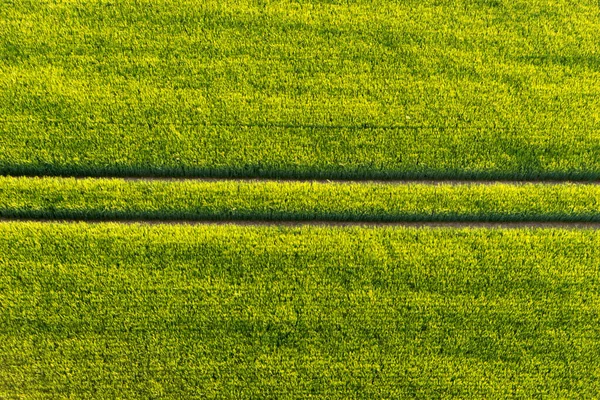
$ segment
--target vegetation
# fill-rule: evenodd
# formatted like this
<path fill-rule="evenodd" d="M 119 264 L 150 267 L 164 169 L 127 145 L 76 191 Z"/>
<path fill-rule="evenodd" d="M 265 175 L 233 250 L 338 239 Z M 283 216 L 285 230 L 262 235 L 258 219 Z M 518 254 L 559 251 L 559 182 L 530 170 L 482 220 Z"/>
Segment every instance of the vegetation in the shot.
<path fill-rule="evenodd" d="M 600 221 L 600 185 L 557 184 L 553 185 L 533 184 L 514 185 L 506 184 L 462 184 L 458 185 L 349 183 L 226 181 L 130 181 L 117 179 L 23 178 L 0 177 L 0 216 L 30 218 L 111 219 L 213 219 L 380 221 L 441 221 L 446 220 L 469 221 Z"/>
<path fill-rule="evenodd" d="M 600 70 L 598 0 L 35 0 L 3 0 L 0 9 L 0 218 L 124 220 L 520 221 L 600 221 L 600 184 L 403 184 L 366 182 L 376 179 L 600 180 Z M 0 398 L 180 399 L 595 398 L 600 392 L 600 231 L 555 229 L 356 228 L 263 226 L 26 222 L 0 222 Z M 111 177 L 271 177 L 279 180 L 130 180 Z M 355 178 L 363 183 L 327 182 L 335 178 Z M 284 178 L 320 179 L 324 181 L 288 181 Z"/>
<path fill-rule="evenodd" d="M 509 178 L 515 177 L 592 179 L 600 177 L 600 103 L 597 1 L 499 0 L 361 0 L 353 1 L 165 0 L 85 1 L 81 0 L 23 1 L 5 1 L 0 11 L 0 173 L 72 175 L 160 175 L 389 178 L 414 177 Z"/>
<path fill-rule="evenodd" d="M 0 397 L 13 398 L 307 398 L 338 399 L 357 398 L 593 398 L 600 391 L 599 374 L 600 232 L 588 230 L 489 230 L 357 228 L 309 228 L 27 223 L 0 223 Z"/>

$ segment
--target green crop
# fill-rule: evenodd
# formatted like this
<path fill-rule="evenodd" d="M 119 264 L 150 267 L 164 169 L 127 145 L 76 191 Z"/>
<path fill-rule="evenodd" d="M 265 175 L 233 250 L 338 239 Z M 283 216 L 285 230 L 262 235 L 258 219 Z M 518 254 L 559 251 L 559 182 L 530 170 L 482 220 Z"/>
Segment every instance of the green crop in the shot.
<path fill-rule="evenodd" d="M 79 175 L 166 175 L 305 177 L 364 177 L 563 178 L 589 179 L 600 177 L 600 84 L 598 1 L 536 0 L 431 0 L 283 1 L 257 0 L 27 1 L 5 1 L 0 9 L 0 173 Z"/>
<path fill-rule="evenodd" d="M 594 398 L 600 391 L 600 315 L 600 232 L 588 230 L 536 230 L 364 228 L 311 228 L 25 223 L 0 223 L 0 398 L 236 398 L 318 399 L 379 398 Z"/>
<path fill-rule="evenodd" d="M 72 176 L 36 178 L 0 177 L 0 218 L 96 220 L 435 221 L 600 221 L 600 185 L 564 184 L 452 184 L 286 181 L 281 178 L 560 180 L 600 180 L 600 18 L 598 0 L 0 0 L 0 175 Z M 0 398 L 287 399 L 596 398 L 600 392 L 600 230 L 311 227 L 28 222 L 0 222 Z M 277 181 L 107 179 L 112 176 L 272 177 Z"/>
<path fill-rule="evenodd" d="M 436 184 L 325 183 L 311 182 L 205 181 L 128 181 L 117 179 L 28 178 L 0 177 L 0 216 L 26 218 L 141 219 L 277 220 L 394 221 L 600 221 L 600 186 L 567 184 Z"/>

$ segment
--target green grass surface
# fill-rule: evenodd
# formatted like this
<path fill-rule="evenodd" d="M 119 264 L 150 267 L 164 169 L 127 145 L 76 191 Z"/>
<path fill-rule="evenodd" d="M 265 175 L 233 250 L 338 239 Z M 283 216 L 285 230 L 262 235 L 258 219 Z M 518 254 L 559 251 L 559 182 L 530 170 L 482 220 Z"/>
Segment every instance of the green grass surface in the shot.
<path fill-rule="evenodd" d="M 304 398 L 341 399 L 364 398 L 594 398 L 600 391 L 600 315 L 600 231 L 545 230 L 306 228 L 195 227 L 17 223 L 0 224 L 0 398 L 251 398 L 272 399 Z"/>
<path fill-rule="evenodd" d="M 560 0 L 358 1 L 172 1 L 33 1 L 5 1 L 0 9 L 0 173 L 99 175 L 178 175 L 310 177 L 526 177 L 591 179 L 600 177 L 600 60 L 598 2 Z"/>
<path fill-rule="evenodd" d="M 0 177 L 0 217 L 45 218 L 76 218 L 99 219 L 105 218 L 186 219 L 328 220 L 351 221 L 600 221 L 600 185 L 557 184 L 553 185 L 533 184 L 514 185 L 506 184 L 466 184 L 454 185 L 350 183 L 198 181 L 127 181 L 118 179 L 29 178 Z"/>

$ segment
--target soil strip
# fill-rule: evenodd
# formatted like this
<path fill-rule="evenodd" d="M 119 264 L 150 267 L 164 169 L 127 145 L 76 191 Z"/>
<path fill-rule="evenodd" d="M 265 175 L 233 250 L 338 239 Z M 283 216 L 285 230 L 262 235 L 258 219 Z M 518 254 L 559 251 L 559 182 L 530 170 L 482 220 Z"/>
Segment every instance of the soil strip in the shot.
<path fill-rule="evenodd" d="M 139 181 L 188 182 L 211 182 L 228 181 L 248 183 L 259 183 L 263 182 L 284 183 L 324 183 L 347 184 L 380 184 L 401 185 L 412 184 L 435 185 L 491 185 L 498 184 L 521 185 L 529 184 L 552 185 L 568 184 L 587 185 L 600 185 L 600 180 L 523 179 L 523 180 L 498 179 L 494 180 L 476 179 L 310 179 L 288 178 L 250 178 L 228 177 L 181 177 L 173 176 L 169 177 L 157 176 L 115 176 L 111 175 L 101 176 L 53 175 L 14 175 L 10 174 L 6 175 L 0 174 L 2 176 L 19 178 L 68 178 L 80 180 L 111 179 L 129 181 Z"/>
<path fill-rule="evenodd" d="M 403 227 L 426 228 L 496 228 L 507 229 L 540 228 L 581 229 L 600 229 L 600 222 L 577 222 L 559 221 L 551 222 L 529 221 L 508 222 L 460 221 L 444 221 L 434 222 L 428 221 L 418 222 L 412 221 L 386 222 L 315 220 L 298 221 L 280 220 L 184 220 L 166 219 L 162 220 L 138 219 L 63 219 L 41 218 L 0 218 L 0 223 L 19 222 L 70 223 L 110 223 L 150 225 L 226 225 L 249 226 L 280 226 L 293 227 L 312 226 L 335 227 Z"/>

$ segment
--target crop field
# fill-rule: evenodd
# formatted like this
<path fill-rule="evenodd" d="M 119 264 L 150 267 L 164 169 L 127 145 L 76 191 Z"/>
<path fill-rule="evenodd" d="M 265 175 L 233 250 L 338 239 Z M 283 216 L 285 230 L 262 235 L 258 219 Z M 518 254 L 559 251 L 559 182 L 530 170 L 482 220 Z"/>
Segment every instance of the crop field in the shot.
<path fill-rule="evenodd" d="M 600 2 L 591 0 L 0 0 L 0 399 L 593 399 L 600 391 Z"/>
<path fill-rule="evenodd" d="M 100 0 L 9 0 L 0 7 L 0 173 L 44 175 L 131 175 L 329 178 L 544 178 L 595 179 L 600 177 L 600 66 L 598 2 L 594 0 L 451 0 L 359 0 L 353 1 L 175 0 L 110 1 Z"/>
<path fill-rule="evenodd" d="M 599 231 L 375 228 L 188 227 L 103 224 L 19 224 L 0 224 L 0 350 L 0 397 L 55 398 L 361 398 L 594 398 L 600 390 L 600 372 L 597 355 L 600 350 L 600 235 Z"/>
<path fill-rule="evenodd" d="M 238 220 L 411 221 L 600 221 L 600 185 L 552 184 L 408 184 L 228 181 L 128 181 L 117 179 L 28 178 L 0 177 L 0 217 L 42 218 L 113 219 Z"/>

